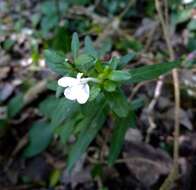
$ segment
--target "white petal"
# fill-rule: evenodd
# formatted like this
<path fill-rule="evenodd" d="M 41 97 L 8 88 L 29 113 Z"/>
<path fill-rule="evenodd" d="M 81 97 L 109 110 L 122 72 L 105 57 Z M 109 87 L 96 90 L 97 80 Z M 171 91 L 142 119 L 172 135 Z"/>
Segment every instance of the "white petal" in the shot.
<path fill-rule="evenodd" d="M 68 87 L 64 90 L 64 94 L 67 99 L 72 100 L 76 100 L 77 95 L 76 97 L 77 94 L 74 92 L 74 87 Z"/>
<path fill-rule="evenodd" d="M 89 85 L 87 84 L 80 84 L 82 85 L 78 85 L 78 93 L 76 98 L 78 102 L 78 103 L 82 104 L 86 103 L 90 95 Z"/>
<path fill-rule="evenodd" d="M 183 0 L 184 5 L 185 4 L 188 4 L 194 1 L 192 0 Z"/>
<path fill-rule="evenodd" d="M 78 80 L 72 77 L 63 77 L 58 80 L 58 85 L 64 87 L 72 86 L 77 84 L 78 82 Z"/>

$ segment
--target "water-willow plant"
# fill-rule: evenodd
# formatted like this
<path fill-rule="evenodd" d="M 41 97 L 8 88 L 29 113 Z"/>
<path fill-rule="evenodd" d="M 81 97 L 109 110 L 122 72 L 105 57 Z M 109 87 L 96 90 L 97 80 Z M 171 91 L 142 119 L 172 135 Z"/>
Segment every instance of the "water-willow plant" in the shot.
<path fill-rule="evenodd" d="M 39 153 L 47 147 L 51 140 L 54 132 L 60 137 L 60 141 L 64 144 L 68 141 L 70 135 L 74 135 L 76 139 L 75 143 L 71 145 L 68 156 L 67 163 L 67 169 L 70 170 L 74 164 L 87 149 L 89 145 L 104 125 L 108 115 L 112 116 L 115 125 L 112 131 L 112 136 L 110 142 L 110 149 L 108 157 L 108 163 L 113 164 L 118 156 L 122 147 L 125 133 L 129 127 L 135 127 L 135 118 L 134 111 L 139 106 L 134 102 L 129 102 L 122 89 L 122 84 L 129 84 L 153 79 L 169 71 L 178 65 L 180 62 L 170 62 L 145 66 L 128 70 L 122 68 L 130 61 L 131 55 L 120 58 L 113 57 L 108 61 L 102 61 L 99 57 L 99 52 L 95 50 L 89 37 L 85 37 L 84 49 L 79 53 L 80 45 L 78 35 L 74 32 L 72 39 L 71 48 L 73 60 L 66 59 L 64 54 L 51 50 L 46 50 L 45 53 L 46 62 L 51 69 L 59 75 L 59 81 L 55 81 L 55 85 L 52 85 L 56 92 L 56 96 L 50 96 L 40 104 L 39 108 L 41 112 L 47 119 L 48 121 L 36 122 L 31 129 L 29 134 L 30 140 L 28 147 L 24 150 L 24 155 L 28 157 Z M 125 57 L 127 60 L 125 63 Z M 65 96 L 63 96 L 63 90 Z"/>

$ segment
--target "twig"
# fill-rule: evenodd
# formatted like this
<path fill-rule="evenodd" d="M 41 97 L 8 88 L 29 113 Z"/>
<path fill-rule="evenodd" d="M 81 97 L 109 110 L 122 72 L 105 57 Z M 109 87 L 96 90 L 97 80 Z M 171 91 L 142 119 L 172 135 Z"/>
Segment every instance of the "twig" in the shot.
<path fill-rule="evenodd" d="M 152 132 L 156 127 L 156 124 L 155 124 L 153 116 L 154 108 L 161 94 L 163 83 L 164 77 L 162 76 L 160 76 L 158 81 L 157 81 L 154 93 L 154 96 L 148 107 L 147 112 L 148 114 L 149 128 L 148 128 L 146 137 L 145 142 L 148 143 L 150 139 L 150 136 Z"/>
<path fill-rule="evenodd" d="M 129 1 L 125 9 L 119 14 L 118 18 L 121 20 L 125 15 L 128 11 L 131 6 L 135 3 L 135 0 L 129 0 Z"/>
<path fill-rule="evenodd" d="M 158 24 L 159 25 L 158 21 L 153 28 L 151 30 L 148 35 L 148 38 L 146 43 L 144 47 L 144 52 L 147 52 L 150 47 L 153 40 L 154 35 L 157 29 Z"/>
<path fill-rule="evenodd" d="M 179 118 L 180 104 L 180 97 L 179 82 L 178 73 L 177 69 L 173 69 L 172 74 L 174 84 L 175 102 L 175 120 L 174 139 L 174 163 L 173 168 L 171 171 L 169 175 L 164 182 L 161 187 L 160 190 L 167 190 L 171 189 L 171 187 L 178 174 L 178 167 L 179 149 L 179 141 L 178 143 L 180 128 Z M 155 3 L 158 14 L 161 24 L 164 35 L 168 49 L 171 61 L 175 59 L 174 51 L 171 42 L 171 38 L 170 34 L 169 27 L 165 21 L 164 22 L 163 14 L 161 8 L 161 6 L 159 0 L 155 0 Z M 168 3 L 166 1 L 165 5 Z"/>
<path fill-rule="evenodd" d="M 138 83 L 132 90 L 131 94 L 128 98 L 129 101 L 131 101 L 136 94 L 140 89 L 142 87 L 151 81 L 143 81 L 145 82 Z"/>
<path fill-rule="evenodd" d="M 35 100 L 38 96 L 47 90 L 47 81 L 45 80 L 43 80 L 39 82 L 34 86 L 28 90 L 24 97 L 24 102 L 25 106 L 29 104 Z"/>
<path fill-rule="evenodd" d="M 153 131 L 156 127 L 156 125 L 154 121 L 154 115 L 153 117 L 154 109 L 155 105 L 156 105 L 159 98 L 161 94 L 162 89 L 164 81 L 164 77 L 162 76 L 161 75 L 156 83 L 156 85 L 155 87 L 153 99 L 151 101 L 147 109 L 147 113 L 148 117 L 149 127 L 148 127 L 146 136 L 145 141 L 147 144 L 150 140 L 150 136 Z M 153 37 L 158 25 L 160 24 L 158 23 L 157 23 L 154 28 L 150 31 L 149 36 L 149 37 L 145 46 L 144 51 L 147 51 L 150 46 Z"/>
<path fill-rule="evenodd" d="M 132 162 L 136 162 L 140 161 L 141 162 L 145 162 L 149 164 L 149 165 L 153 165 L 157 167 L 158 168 L 160 169 L 158 170 L 163 170 L 163 169 L 160 165 L 160 164 L 152 160 L 137 156 L 133 157 L 131 157 L 125 158 L 117 159 L 114 164 L 119 164 Z M 87 156 L 87 160 L 91 163 L 95 164 L 108 165 L 108 162 L 104 160 L 101 160 L 103 161 L 94 158 L 90 158 L 92 157 Z M 171 168 L 169 164 L 167 167 L 169 171 L 170 167 Z M 168 188 L 167 190 L 169 190 Z"/>
<path fill-rule="evenodd" d="M 16 155 L 25 147 L 23 146 L 26 146 L 28 142 L 28 136 L 26 133 L 20 140 L 17 144 L 13 151 L 12 152 L 4 168 L 5 171 L 7 171 L 12 164 Z"/>

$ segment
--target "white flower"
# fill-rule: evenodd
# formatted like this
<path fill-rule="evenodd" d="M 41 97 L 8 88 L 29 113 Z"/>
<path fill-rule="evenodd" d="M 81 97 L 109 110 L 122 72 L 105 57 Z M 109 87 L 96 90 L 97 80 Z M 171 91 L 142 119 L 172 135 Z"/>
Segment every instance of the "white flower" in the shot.
<path fill-rule="evenodd" d="M 188 4 L 193 2 L 193 0 L 183 0 L 183 4 Z"/>
<path fill-rule="evenodd" d="M 86 103 L 90 95 L 90 91 L 89 87 L 88 82 L 91 81 L 97 82 L 97 79 L 91 78 L 81 78 L 83 74 L 84 73 L 78 73 L 77 76 L 77 78 L 69 77 L 63 77 L 58 80 L 58 85 L 62 87 L 65 87 L 64 94 L 67 99 L 72 100 L 77 100 L 78 103 L 82 104 Z"/>

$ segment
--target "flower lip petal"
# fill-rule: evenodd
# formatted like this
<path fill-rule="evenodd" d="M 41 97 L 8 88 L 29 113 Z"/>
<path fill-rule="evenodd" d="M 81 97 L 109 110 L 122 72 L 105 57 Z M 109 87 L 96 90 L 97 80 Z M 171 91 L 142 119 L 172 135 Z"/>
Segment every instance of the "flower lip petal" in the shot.
<path fill-rule="evenodd" d="M 78 102 L 78 103 L 83 104 L 85 104 L 87 101 L 90 95 L 89 85 L 87 83 L 85 84 L 78 85 L 78 89 L 79 87 L 78 92 L 78 93 L 76 98 Z"/>
<path fill-rule="evenodd" d="M 63 77 L 58 80 L 58 85 L 62 87 L 64 87 L 73 86 L 78 84 L 78 80 L 72 77 Z"/>
<path fill-rule="evenodd" d="M 64 90 L 64 94 L 67 99 L 72 100 L 76 100 L 77 97 L 76 94 L 75 95 L 73 88 L 75 87 L 68 87 Z"/>

